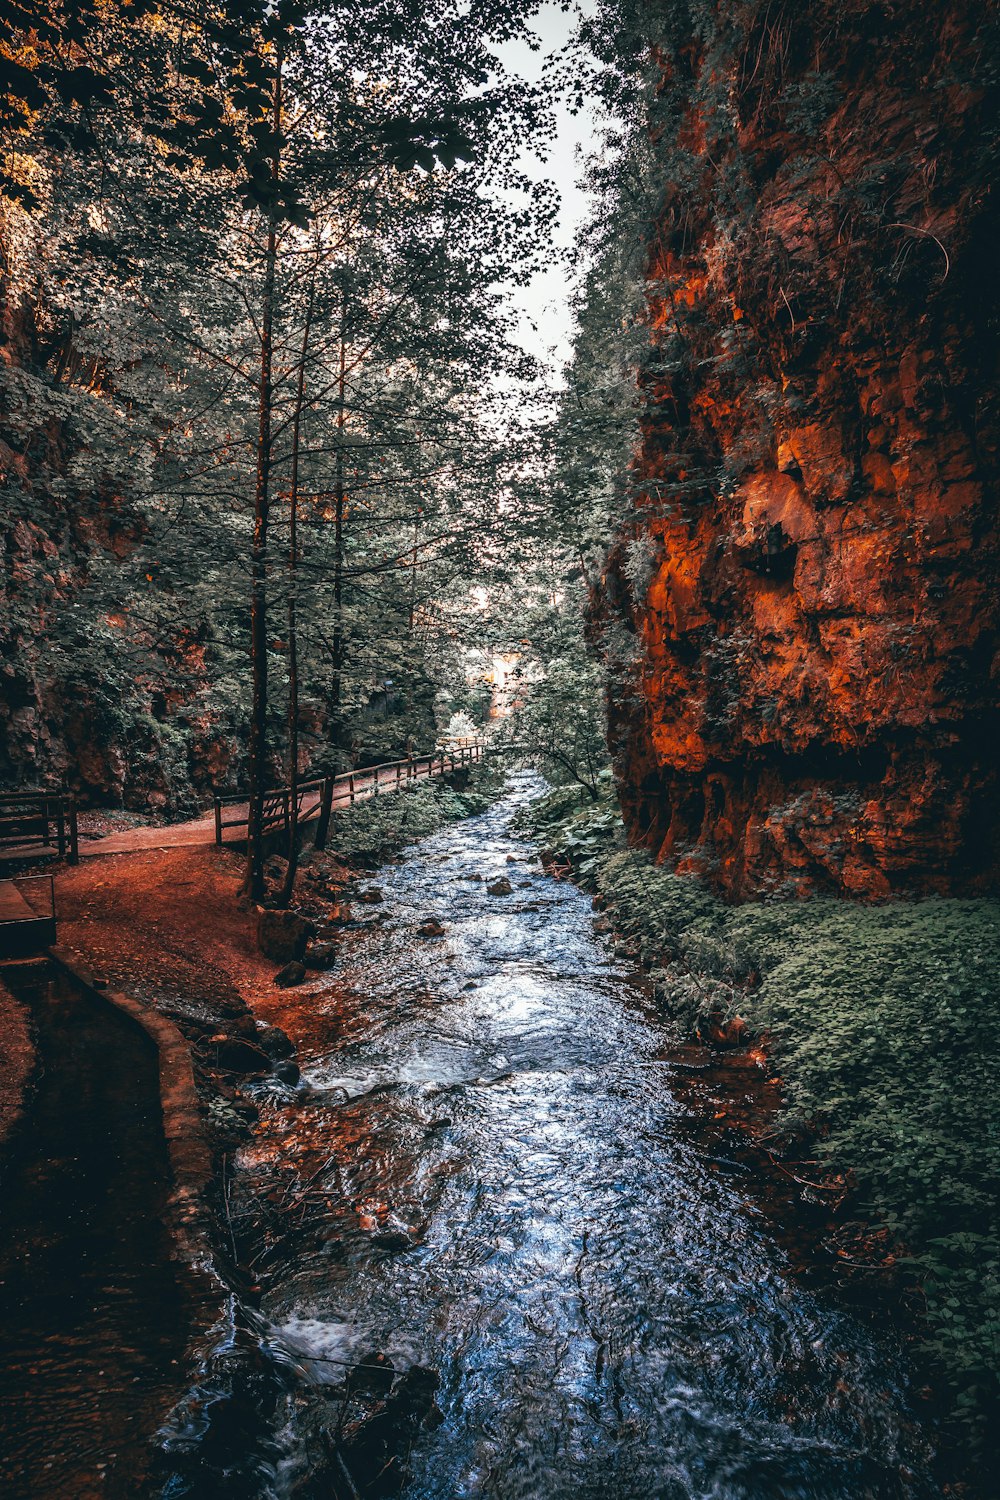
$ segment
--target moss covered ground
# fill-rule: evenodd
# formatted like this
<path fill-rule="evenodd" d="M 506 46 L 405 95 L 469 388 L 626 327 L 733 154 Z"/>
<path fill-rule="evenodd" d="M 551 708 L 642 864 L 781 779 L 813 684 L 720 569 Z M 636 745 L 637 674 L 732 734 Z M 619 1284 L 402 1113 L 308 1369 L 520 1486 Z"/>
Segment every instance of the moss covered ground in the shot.
<path fill-rule="evenodd" d="M 492 765 L 486 764 L 472 768 L 461 792 L 445 780 L 436 779 L 412 783 L 403 789 L 373 797 L 337 812 L 330 834 L 330 848 L 343 862 L 364 865 L 382 859 L 388 852 L 430 835 L 449 824 L 484 811 L 499 795 L 504 777 Z"/>
<path fill-rule="evenodd" d="M 924 1340 L 961 1439 L 981 1449 L 995 1447 L 1000 1398 L 1000 1211 L 1000 900 L 935 898 L 866 904 L 832 898 L 725 905 L 696 880 L 659 868 L 647 851 L 627 848 L 609 779 L 598 803 L 573 788 L 558 788 L 526 814 L 538 842 L 601 899 L 618 931 L 650 970 L 665 1010 L 686 1030 L 710 1012 L 741 1016 L 767 1043 L 783 1081 L 787 1127 L 808 1133 L 816 1152 L 857 1183 L 855 1206 L 891 1229 L 925 1299 Z"/>

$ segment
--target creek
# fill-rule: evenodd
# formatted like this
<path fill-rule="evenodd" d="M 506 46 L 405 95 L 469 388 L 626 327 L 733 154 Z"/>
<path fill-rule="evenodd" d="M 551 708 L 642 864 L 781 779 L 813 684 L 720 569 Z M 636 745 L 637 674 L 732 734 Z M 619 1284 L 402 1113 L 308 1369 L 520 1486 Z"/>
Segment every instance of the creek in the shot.
<path fill-rule="evenodd" d="M 303 1233 L 257 1255 L 264 1346 L 325 1389 L 335 1412 L 348 1366 L 390 1360 L 395 1372 L 434 1371 L 438 1420 L 421 1426 L 405 1464 L 405 1500 L 695 1500 L 877 1500 L 938 1494 L 929 1469 L 930 1444 L 910 1408 L 906 1361 L 887 1326 L 798 1279 L 742 1180 L 719 1172 L 690 1130 L 671 1084 L 670 1031 L 647 994 L 596 927 L 589 897 L 548 875 L 512 820 L 540 783 L 525 773 L 490 811 L 416 844 L 373 878 L 384 898 L 344 940 L 342 960 L 309 1004 L 300 1056 L 306 1086 L 297 1094 L 262 1088 L 260 1125 L 237 1165 L 237 1199 L 277 1193 L 275 1171 L 293 1166 L 309 1192 L 301 1199 Z M 295 1421 L 285 1420 L 249 1494 L 299 1494 Z M 441 923 L 443 936 L 419 935 L 428 921 Z M 490 894 L 488 885 L 509 879 L 510 894 Z M 355 1471 L 349 1483 L 366 1494 L 367 1476 Z"/>

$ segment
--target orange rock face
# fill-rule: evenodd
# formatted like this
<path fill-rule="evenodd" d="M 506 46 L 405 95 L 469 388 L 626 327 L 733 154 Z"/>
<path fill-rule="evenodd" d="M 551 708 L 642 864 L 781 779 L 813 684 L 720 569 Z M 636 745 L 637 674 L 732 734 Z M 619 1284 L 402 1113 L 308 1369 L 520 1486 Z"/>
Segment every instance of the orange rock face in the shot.
<path fill-rule="evenodd" d="M 862 896 L 973 885 L 996 875 L 997 717 L 997 216 L 984 186 L 994 130 L 978 78 L 983 7 L 855 4 L 803 7 L 768 33 L 754 7 L 721 23 L 700 53 L 664 48 L 664 81 L 650 120 L 664 174 L 663 202 L 648 258 L 649 358 L 641 376 L 643 410 L 635 502 L 609 563 L 604 613 L 621 613 L 638 641 L 635 664 L 613 684 L 610 733 L 631 833 L 681 869 L 700 871 L 731 896 L 826 887 Z M 630 560 L 644 543 L 648 562 L 640 581 Z"/>

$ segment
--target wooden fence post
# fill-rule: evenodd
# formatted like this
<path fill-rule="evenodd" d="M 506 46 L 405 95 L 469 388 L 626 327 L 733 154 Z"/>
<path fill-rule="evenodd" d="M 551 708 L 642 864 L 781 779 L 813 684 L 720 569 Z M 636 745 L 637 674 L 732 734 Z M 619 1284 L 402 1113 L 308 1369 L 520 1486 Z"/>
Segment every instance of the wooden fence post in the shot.
<path fill-rule="evenodd" d="M 76 865 L 79 861 L 78 836 L 77 809 L 75 797 L 71 796 L 69 800 L 69 864 Z"/>
<path fill-rule="evenodd" d="M 60 796 L 57 800 L 57 813 L 56 824 L 58 857 L 61 861 L 66 855 L 66 837 L 65 806 L 64 799 Z"/>
<path fill-rule="evenodd" d="M 327 840 L 333 800 L 335 777 L 331 775 L 325 778 L 321 795 L 320 809 L 315 838 L 315 847 L 321 850 L 325 849 Z"/>
<path fill-rule="evenodd" d="M 223 840 L 222 819 L 222 804 L 220 799 L 217 795 L 214 800 L 215 836 L 215 842 L 217 846 L 221 846 Z"/>

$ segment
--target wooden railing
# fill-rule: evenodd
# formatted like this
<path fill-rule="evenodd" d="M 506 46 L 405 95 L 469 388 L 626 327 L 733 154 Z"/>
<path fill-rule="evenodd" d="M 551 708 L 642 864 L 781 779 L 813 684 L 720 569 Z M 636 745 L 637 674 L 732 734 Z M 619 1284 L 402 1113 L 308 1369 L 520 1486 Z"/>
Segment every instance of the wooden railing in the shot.
<path fill-rule="evenodd" d="M 395 791 L 418 779 L 447 774 L 482 761 L 486 749 L 481 741 L 471 741 L 422 755 L 301 782 L 296 789 L 295 823 L 317 820 L 316 847 L 325 848 L 330 816 L 335 805 L 348 806 L 384 792 Z M 247 830 L 250 810 L 246 794 L 233 794 L 214 798 L 215 842 L 221 846 L 227 829 Z M 262 833 L 267 834 L 280 830 L 289 831 L 292 819 L 292 791 L 286 786 L 268 790 L 264 795 L 262 810 Z M 227 818 L 227 810 L 236 815 Z"/>
<path fill-rule="evenodd" d="M 61 859 L 68 856 L 70 863 L 78 863 L 78 839 L 76 802 L 72 796 L 38 790 L 0 794 L 0 857 L 17 858 L 23 850 L 26 854 L 37 849 L 49 850 Z"/>

